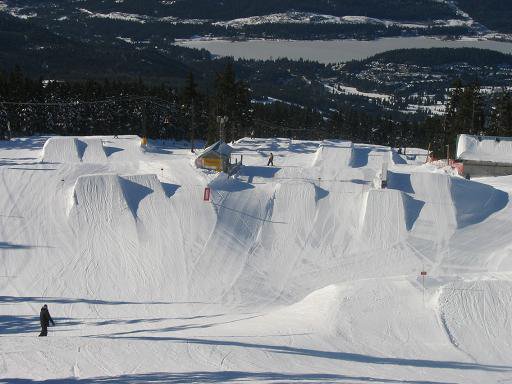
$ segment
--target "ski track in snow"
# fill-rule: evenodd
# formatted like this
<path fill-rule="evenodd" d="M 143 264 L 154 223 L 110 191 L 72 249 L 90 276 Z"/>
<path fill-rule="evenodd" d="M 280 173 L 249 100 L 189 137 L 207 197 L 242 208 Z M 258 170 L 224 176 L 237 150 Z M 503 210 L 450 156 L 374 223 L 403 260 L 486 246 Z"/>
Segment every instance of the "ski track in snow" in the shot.
<path fill-rule="evenodd" d="M 261 382 L 504 383 L 512 377 L 512 360 L 508 351 L 512 341 L 512 240 L 509 196 L 512 191 L 512 176 L 469 181 L 448 175 L 425 163 L 425 151 L 409 149 L 415 156 L 405 158 L 389 148 L 334 140 L 320 142 L 283 139 L 243 139 L 233 144 L 235 157 L 244 156 L 244 168 L 232 179 L 193 168 L 194 154 L 171 143 L 151 146 L 143 153 L 135 136 L 120 137 L 58 138 L 33 137 L 0 144 L 0 275 L 0 381 L 77 380 L 88 382 Z M 37 339 L 39 307 L 46 302 L 57 324 L 46 339 Z M 385 162 L 389 167 L 388 190 L 379 190 L 374 186 Z M 204 187 L 212 187 L 212 202 L 202 201 Z M 271 150 L 275 156 L 276 167 L 264 166 Z M 419 272 L 426 269 L 425 292 Z"/>

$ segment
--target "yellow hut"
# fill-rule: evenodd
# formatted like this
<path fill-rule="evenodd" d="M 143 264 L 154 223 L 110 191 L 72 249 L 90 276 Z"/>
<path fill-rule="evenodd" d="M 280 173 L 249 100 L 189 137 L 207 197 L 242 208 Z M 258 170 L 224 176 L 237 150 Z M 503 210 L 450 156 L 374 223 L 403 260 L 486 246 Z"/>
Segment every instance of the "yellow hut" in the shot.
<path fill-rule="evenodd" d="M 196 158 L 195 163 L 196 167 L 198 168 L 214 170 L 218 172 L 227 171 L 231 160 L 231 155 L 233 148 L 221 141 L 219 141 L 207 148 Z"/>

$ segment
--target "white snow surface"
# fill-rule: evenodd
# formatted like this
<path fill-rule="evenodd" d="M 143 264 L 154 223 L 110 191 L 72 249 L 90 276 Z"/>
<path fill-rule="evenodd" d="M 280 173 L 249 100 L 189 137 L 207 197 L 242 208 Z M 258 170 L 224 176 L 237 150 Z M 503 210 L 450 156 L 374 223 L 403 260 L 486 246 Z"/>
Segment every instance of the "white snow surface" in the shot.
<path fill-rule="evenodd" d="M 458 137 L 457 148 L 457 159 L 470 160 L 498 163 L 512 164 L 512 137 L 502 137 L 480 136 L 469 135 L 463 134 Z"/>
<path fill-rule="evenodd" d="M 0 382 L 70 381 L 147 383 L 240 382 L 440 383 L 508 383 L 512 377 L 512 326 L 512 206 L 509 201 L 512 190 L 512 177 L 465 180 L 424 165 L 422 158 L 406 157 L 389 148 L 338 140 L 312 141 L 246 138 L 233 143 L 233 157 L 244 159 L 239 173 L 232 178 L 194 168 L 191 149 L 158 142 L 141 152 L 137 136 L 61 138 L 36 137 L 0 142 Z M 46 338 L 38 338 L 40 307 L 46 302 L 56 323 Z M 388 189 L 377 189 L 375 180 L 388 163 Z M 203 201 L 204 187 L 212 188 L 211 202 Z M 273 152 L 275 167 L 265 167 L 269 153 Z M 419 274 L 424 269 L 428 273 L 424 281 Z"/>
<path fill-rule="evenodd" d="M 392 96 L 384 94 L 374 93 L 363 92 L 354 87 L 347 86 L 340 84 L 336 84 L 332 86 L 324 83 L 324 87 L 330 92 L 336 94 L 340 94 L 353 95 L 365 97 L 371 99 L 376 99 L 382 101 L 390 101 L 392 98 Z"/>

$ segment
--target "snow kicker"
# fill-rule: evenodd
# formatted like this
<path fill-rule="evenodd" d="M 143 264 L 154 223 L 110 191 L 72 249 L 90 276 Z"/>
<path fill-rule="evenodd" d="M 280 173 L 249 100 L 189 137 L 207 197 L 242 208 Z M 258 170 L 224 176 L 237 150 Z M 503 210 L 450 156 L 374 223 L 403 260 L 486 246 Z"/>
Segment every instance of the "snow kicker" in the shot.
<path fill-rule="evenodd" d="M 52 137 L 47 140 L 43 148 L 42 162 L 47 163 L 75 163 L 79 162 L 100 163 L 107 161 L 107 157 L 103 147 L 102 139 L 98 138 L 56 137 Z"/>

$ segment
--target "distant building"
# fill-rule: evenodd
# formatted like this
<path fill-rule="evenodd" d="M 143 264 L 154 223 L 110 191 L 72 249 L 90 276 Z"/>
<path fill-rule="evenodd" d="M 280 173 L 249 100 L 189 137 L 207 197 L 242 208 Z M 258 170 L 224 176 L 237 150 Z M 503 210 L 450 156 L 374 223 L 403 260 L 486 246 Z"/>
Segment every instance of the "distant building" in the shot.
<path fill-rule="evenodd" d="M 457 145 L 457 159 L 463 163 L 465 176 L 474 177 L 497 176 L 512 175 L 512 137 L 480 136 L 463 134 L 458 136 Z"/>
<path fill-rule="evenodd" d="M 231 161 L 231 153 L 233 152 L 233 148 L 221 141 L 219 141 L 207 148 L 196 158 L 195 163 L 196 167 L 199 168 L 214 170 L 219 172 L 222 171 L 227 172 Z"/>

